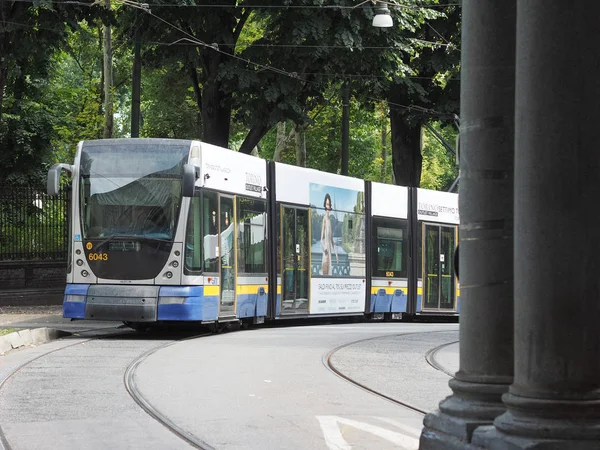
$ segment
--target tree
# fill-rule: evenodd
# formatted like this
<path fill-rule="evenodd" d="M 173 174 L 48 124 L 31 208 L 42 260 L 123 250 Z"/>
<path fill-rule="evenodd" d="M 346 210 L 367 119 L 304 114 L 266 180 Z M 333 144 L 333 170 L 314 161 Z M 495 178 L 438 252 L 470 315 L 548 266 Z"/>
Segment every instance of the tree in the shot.
<path fill-rule="evenodd" d="M 79 19 L 97 17 L 100 13 L 99 8 L 65 3 L 53 4 L 45 2 L 28 2 L 4 0 L 0 4 L 0 93 L 0 130 L 1 166 L 0 181 L 8 180 L 15 182 L 25 183 L 40 176 L 41 162 L 50 157 L 54 120 L 49 107 L 43 100 L 54 52 L 66 43 L 67 30 L 76 28 Z"/>
<path fill-rule="evenodd" d="M 372 8 L 368 5 L 356 11 L 332 9 L 315 15 L 309 8 L 280 11 L 265 18 L 269 32 L 246 49 L 251 59 L 276 61 L 297 77 L 296 91 L 287 88 L 283 101 L 278 95 L 284 90 L 280 87 L 281 78 L 261 70 L 262 82 L 248 87 L 255 98 L 260 99 L 260 95 L 253 90 L 257 84 L 265 91 L 266 102 L 257 101 L 258 106 L 249 113 L 254 127 L 268 128 L 282 108 L 286 112 L 292 108 L 297 117 L 287 114 L 287 119 L 308 121 L 310 110 L 323 101 L 323 86 L 329 86 L 328 74 L 333 74 L 339 80 L 354 80 L 351 84 L 353 92 L 370 111 L 381 97 L 388 100 L 390 111 L 393 169 L 396 183 L 411 186 L 419 186 L 422 165 L 421 146 L 421 126 L 424 121 L 451 119 L 458 109 L 458 84 L 454 78 L 457 71 L 460 55 L 456 47 L 459 40 L 459 10 L 455 7 L 447 7 L 441 11 L 424 7 L 410 8 L 400 7 L 394 9 L 395 28 L 388 30 L 371 28 Z M 310 57 L 277 47 L 277 43 L 285 40 L 292 28 L 292 42 L 311 50 Z M 295 91 L 298 106 L 291 102 Z M 247 151 L 251 144 L 240 151 Z M 313 4 L 307 0 L 304 5 Z"/>
<path fill-rule="evenodd" d="M 228 1 L 210 9 L 208 1 L 195 0 L 178 6 L 150 4 L 151 13 L 143 18 L 144 62 L 156 74 L 188 80 L 189 90 L 184 93 L 180 84 L 171 82 L 165 89 L 179 98 L 179 104 L 196 106 L 202 131 L 200 135 L 205 141 L 236 148 L 249 154 L 276 124 L 291 121 L 294 128 L 309 126 L 315 111 L 327 103 L 326 94 L 346 79 L 353 94 L 369 112 L 383 99 L 387 99 L 390 107 L 392 159 L 396 183 L 419 185 L 421 162 L 420 147 L 422 121 L 445 119 L 440 114 L 455 110 L 456 104 L 448 94 L 458 85 L 451 75 L 456 72 L 459 54 L 449 40 L 457 41 L 458 8 L 450 7 L 432 9 L 424 6 L 393 9 L 395 28 L 386 30 L 371 27 L 374 10 L 368 2 L 357 9 L 351 0 L 338 0 L 327 8 L 312 0 L 290 2 L 260 1 Z M 133 22 L 133 10 L 123 12 L 121 27 L 126 28 Z M 337 171 L 339 154 L 337 147 L 330 156 Z M 307 162 L 310 166 L 310 136 L 306 135 Z M 170 127 L 178 130 L 181 120 Z M 152 115 L 162 115 L 161 109 Z"/>
<path fill-rule="evenodd" d="M 247 131 L 239 150 L 248 154 L 269 130 L 281 121 L 291 120 L 297 125 L 306 126 L 310 111 L 322 104 L 324 94 L 332 82 L 341 80 L 344 74 L 356 70 L 372 73 L 374 69 L 372 51 L 364 48 L 366 42 L 381 43 L 385 41 L 384 34 L 372 28 L 373 6 L 368 4 L 354 10 L 355 3 L 350 0 L 337 0 L 332 7 L 324 7 L 314 0 L 300 0 L 292 2 L 269 0 L 224 1 L 218 7 L 208 8 L 212 2 L 197 0 L 193 2 L 181 2 L 178 7 L 150 3 L 151 13 L 143 17 L 144 60 L 155 68 L 172 67 L 188 78 L 202 121 L 202 137 L 205 141 L 224 146 L 228 145 L 231 132 L 231 121 L 245 124 Z M 423 10 L 406 8 L 397 14 L 407 26 L 415 26 L 422 20 Z M 134 11 L 123 14 L 121 26 L 126 28 L 134 21 Z M 411 48 L 411 41 L 400 37 L 398 46 Z M 329 73 L 337 74 L 332 81 Z"/>
<path fill-rule="evenodd" d="M 346 80 L 351 87 L 355 85 L 352 81 L 353 77 L 372 74 L 381 70 L 375 68 L 382 60 L 370 47 L 378 47 L 387 41 L 382 31 L 372 28 L 371 23 L 374 12 L 372 5 L 366 4 L 359 8 L 354 8 L 355 2 L 340 0 L 331 8 L 318 8 L 313 0 L 294 1 L 294 9 L 258 10 L 257 14 L 267 31 L 242 52 L 241 56 L 253 61 L 276 61 L 278 70 L 267 70 L 263 67 L 249 67 L 237 86 L 240 100 L 244 105 L 247 116 L 243 118 L 251 130 L 260 130 L 263 134 L 280 120 L 291 120 L 298 124 L 305 124 L 309 119 L 309 113 L 324 101 L 323 95 L 332 84 Z M 416 26 L 423 15 L 422 10 L 406 8 L 398 14 L 407 26 Z M 411 48 L 411 42 L 399 33 L 397 45 L 404 48 Z M 255 145 L 257 141 L 249 139 L 240 150 L 246 152 Z M 232 71 L 234 79 L 238 72 Z"/>
<path fill-rule="evenodd" d="M 428 189 L 448 191 L 458 176 L 458 168 L 456 155 L 452 154 L 429 129 L 423 127 L 423 142 L 422 149 L 423 167 L 420 185 Z M 433 129 L 448 143 L 454 143 L 456 139 L 458 132 L 455 126 L 449 125 L 442 127 L 442 122 L 437 121 L 432 124 Z"/>
<path fill-rule="evenodd" d="M 458 8 L 454 6 L 446 7 L 442 16 L 432 17 L 428 26 L 419 28 L 416 39 L 424 43 L 423 48 L 411 58 L 412 77 L 395 77 L 388 90 L 392 136 L 392 160 L 396 184 L 419 187 L 423 159 L 421 153 L 421 126 L 425 121 L 440 120 L 446 123 L 452 122 L 458 110 L 459 100 L 459 85 L 456 79 L 460 60 L 458 45 L 460 41 L 460 17 Z M 437 40 L 437 44 L 428 44 Z"/>
<path fill-rule="evenodd" d="M 147 43 L 142 50 L 145 67 L 160 71 L 167 68 L 176 70 L 180 76 L 184 76 L 193 93 L 193 100 L 201 117 L 202 137 L 204 141 L 227 147 L 229 140 L 233 93 L 222 88 L 223 78 L 226 74 L 223 66 L 229 56 L 233 54 L 237 40 L 250 14 L 251 10 L 236 6 L 238 2 L 230 0 L 225 0 L 219 4 L 231 4 L 231 8 L 209 7 L 210 1 L 187 2 L 181 1 L 178 7 L 162 6 L 158 3 L 150 3 L 151 13 L 138 16 L 138 23 L 141 30 L 140 39 Z M 120 17 L 121 27 L 126 30 L 135 19 L 136 10 L 122 10 Z"/>

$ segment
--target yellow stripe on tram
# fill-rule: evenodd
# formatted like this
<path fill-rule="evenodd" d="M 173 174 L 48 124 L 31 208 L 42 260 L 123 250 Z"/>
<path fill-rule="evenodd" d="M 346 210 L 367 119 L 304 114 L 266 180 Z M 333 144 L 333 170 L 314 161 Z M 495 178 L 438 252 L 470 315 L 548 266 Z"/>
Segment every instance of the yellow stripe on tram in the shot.
<path fill-rule="evenodd" d="M 220 286 L 205 285 L 204 288 L 204 296 L 219 296 L 220 294 Z"/>
<path fill-rule="evenodd" d="M 408 289 L 405 287 L 372 287 L 371 292 L 371 294 L 378 294 L 378 293 L 380 289 L 384 289 L 386 293 L 386 294 L 393 295 L 397 289 L 399 289 L 403 291 L 406 296 L 408 293 Z"/>
<path fill-rule="evenodd" d="M 257 294 L 260 287 L 263 287 L 266 293 L 268 293 L 268 285 L 264 284 L 259 284 L 261 285 L 238 285 L 236 289 L 236 293 L 239 295 L 240 294 Z"/>

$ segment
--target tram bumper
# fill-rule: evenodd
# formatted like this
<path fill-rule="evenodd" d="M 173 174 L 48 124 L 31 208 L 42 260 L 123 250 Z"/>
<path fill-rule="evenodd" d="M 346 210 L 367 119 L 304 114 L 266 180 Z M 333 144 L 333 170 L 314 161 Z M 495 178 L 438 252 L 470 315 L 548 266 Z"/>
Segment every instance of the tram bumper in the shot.
<path fill-rule="evenodd" d="M 90 320 L 98 320 L 136 322 L 155 322 L 157 319 L 158 299 L 159 287 L 155 286 L 135 286 L 91 285 L 88 290 L 84 314 L 84 318 Z"/>

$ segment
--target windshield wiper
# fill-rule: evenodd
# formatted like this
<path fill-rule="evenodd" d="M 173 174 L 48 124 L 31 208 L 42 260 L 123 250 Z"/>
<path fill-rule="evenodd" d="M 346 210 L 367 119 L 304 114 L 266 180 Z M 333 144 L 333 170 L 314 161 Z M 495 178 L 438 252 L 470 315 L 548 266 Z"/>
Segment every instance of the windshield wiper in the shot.
<path fill-rule="evenodd" d="M 123 239 L 139 241 L 153 241 L 167 243 L 171 243 L 172 239 L 156 238 L 143 235 L 139 235 L 121 234 L 116 233 L 110 236 L 109 236 L 101 241 L 102 242 L 94 244 L 94 248 L 97 249 L 103 246 L 107 243 L 115 239 Z"/>

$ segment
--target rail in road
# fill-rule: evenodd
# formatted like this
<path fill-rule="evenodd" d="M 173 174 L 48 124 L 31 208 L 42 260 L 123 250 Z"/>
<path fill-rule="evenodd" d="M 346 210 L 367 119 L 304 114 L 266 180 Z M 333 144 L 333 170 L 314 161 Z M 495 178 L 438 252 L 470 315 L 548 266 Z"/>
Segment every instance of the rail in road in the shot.
<path fill-rule="evenodd" d="M 425 358 L 434 349 L 457 339 L 457 324 L 347 324 L 267 328 L 216 335 L 178 334 L 158 334 L 142 335 L 114 329 L 55 342 L 6 357 L 0 370 L 0 448 L 11 449 L 50 448 L 162 448 L 250 448 L 312 448 L 335 449 L 372 448 L 417 448 L 423 413 L 435 407 L 448 391 L 446 374 L 433 368 Z"/>

